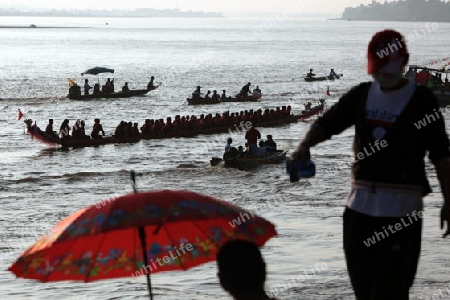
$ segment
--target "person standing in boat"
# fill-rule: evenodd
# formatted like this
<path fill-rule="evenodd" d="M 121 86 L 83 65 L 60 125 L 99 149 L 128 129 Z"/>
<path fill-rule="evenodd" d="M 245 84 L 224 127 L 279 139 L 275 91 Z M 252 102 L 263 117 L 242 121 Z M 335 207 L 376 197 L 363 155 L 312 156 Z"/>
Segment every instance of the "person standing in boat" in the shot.
<path fill-rule="evenodd" d="M 330 77 L 338 77 L 339 75 L 335 73 L 334 69 L 331 69 L 329 76 Z"/>
<path fill-rule="evenodd" d="M 442 237 L 450 235 L 450 143 L 445 127 L 445 123 L 436 98 L 432 91 L 403 77 L 403 71 L 409 59 L 405 38 L 395 30 L 385 30 L 376 33 L 370 41 L 367 52 L 368 62 L 367 73 L 372 76 L 373 81 L 359 84 L 345 94 L 313 124 L 290 157 L 292 165 L 297 165 L 298 161 L 305 162 L 310 158 L 310 148 L 339 134 L 349 127 L 354 127 L 353 147 L 355 160 L 352 165 L 352 175 L 351 188 L 343 215 L 343 246 L 349 276 L 357 299 L 409 299 L 409 291 L 413 284 L 420 255 L 422 234 L 423 198 L 432 191 L 427 178 L 425 160 L 426 154 L 435 167 L 444 200 L 440 213 L 440 227 L 446 230 Z M 379 51 L 390 50 L 388 55 L 380 57 Z M 416 126 L 422 120 L 428 120 L 424 126 Z"/>
<path fill-rule="evenodd" d="M 240 98 L 245 97 L 247 97 L 250 92 L 250 88 L 251 84 L 249 81 L 245 86 L 243 86 L 241 90 L 239 96 L 240 94 Z"/>
<path fill-rule="evenodd" d="M 255 127 L 255 122 L 250 122 L 250 127 L 247 131 L 245 135 L 245 139 L 247 140 L 250 156 L 256 156 L 257 154 L 257 149 L 258 147 L 257 140 L 261 138 L 261 134 L 260 133 Z"/>
<path fill-rule="evenodd" d="M 229 152 L 232 146 L 231 147 L 232 142 L 232 138 L 230 136 L 227 140 L 227 143 L 225 147 L 225 153 Z"/>
<path fill-rule="evenodd" d="M 88 79 L 85 79 L 84 87 L 84 91 L 85 95 L 89 95 L 89 90 L 93 88 L 89 85 Z"/>
<path fill-rule="evenodd" d="M 310 69 L 309 73 L 307 73 L 306 77 L 309 78 L 316 76 L 317 75 L 313 73 L 313 69 Z"/>
<path fill-rule="evenodd" d="M 49 122 L 47 126 L 46 125 L 46 130 L 44 131 L 48 134 L 52 134 L 56 132 L 53 131 L 53 119 L 49 119 Z"/>
<path fill-rule="evenodd" d="M 100 131 L 104 137 L 105 133 L 101 124 L 100 123 L 100 119 L 96 118 L 94 121 L 93 129 L 91 133 L 91 137 L 94 139 L 100 139 L 103 137 L 100 135 Z"/>
<path fill-rule="evenodd" d="M 151 76 L 151 78 L 147 86 L 147 90 L 150 91 L 156 89 L 156 86 L 154 84 L 154 76 Z"/>
<path fill-rule="evenodd" d="M 221 99 L 226 99 L 226 90 L 223 90 L 222 92 Z"/>

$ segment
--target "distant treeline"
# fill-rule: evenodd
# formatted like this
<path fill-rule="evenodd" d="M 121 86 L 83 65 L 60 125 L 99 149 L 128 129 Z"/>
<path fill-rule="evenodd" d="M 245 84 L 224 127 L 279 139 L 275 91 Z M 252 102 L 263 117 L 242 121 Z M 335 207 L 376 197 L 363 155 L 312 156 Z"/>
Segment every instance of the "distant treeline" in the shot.
<path fill-rule="evenodd" d="M 372 0 L 372 4 L 365 6 L 361 4 L 359 7 L 346 7 L 341 18 L 344 20 L 357 20 L 380 21 L 409 21 L 432 22 L 450 22 L 450 2 L 435 0 L 411 0 L 388 2 L 386 1 L 382 4 L 373 0 Z"/>
<path fill-rule="evenodd" d="M 70 9 L 58 10 L 54 9 L 46 11 L 22 11 L 15 9 L 0 9 L 0 16 L 28 16 L 63 17 L 131 17 L 154 18 L 208 18 L 220 18 L 224 17 L 221 13 L 197 11 L 181 11 L 177 9 L 165 9 L 161 10 L 148 8 L 139 8 L 141 9 L 129 10 L 108 10 Z"/>

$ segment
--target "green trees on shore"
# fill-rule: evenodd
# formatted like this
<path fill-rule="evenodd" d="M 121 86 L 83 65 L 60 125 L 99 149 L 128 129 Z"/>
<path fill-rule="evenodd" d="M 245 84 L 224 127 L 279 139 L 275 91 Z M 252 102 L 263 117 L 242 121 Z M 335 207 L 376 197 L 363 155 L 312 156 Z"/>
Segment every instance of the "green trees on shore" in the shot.
<path fill-rule="evenodd" d="M 379 21 L 409 21 L 432 22 L 450 22 L 450 2 L 437 0 L 409 0 L 388 2 L 386 1 L 383 3 L 372 0 L 372 4 L 366 5 L 361 5 L 357 7 L 347 7 L 344 11 L 342 18 L 344 20 L 356 20 Z"/>

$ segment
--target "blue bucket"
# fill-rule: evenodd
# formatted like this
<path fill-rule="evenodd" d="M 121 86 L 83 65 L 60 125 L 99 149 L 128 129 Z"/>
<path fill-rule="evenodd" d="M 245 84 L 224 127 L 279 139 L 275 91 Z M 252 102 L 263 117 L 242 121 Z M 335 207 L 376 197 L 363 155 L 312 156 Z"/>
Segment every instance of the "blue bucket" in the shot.
<path fill-rule="evenodd" d="M 309 178 L 315 176 L 315 172 L 316 170 L 314 162 L 312 160 L 308 159 L 304 165 L 300 160 L 299 160 L 296 165 L 297 166 L 292 166 L 289 157 L 286 157 L 286 171 L 290 176 L 290 180 L 291 182 L 295 182 L 299 180 L 301 178 Z"/>

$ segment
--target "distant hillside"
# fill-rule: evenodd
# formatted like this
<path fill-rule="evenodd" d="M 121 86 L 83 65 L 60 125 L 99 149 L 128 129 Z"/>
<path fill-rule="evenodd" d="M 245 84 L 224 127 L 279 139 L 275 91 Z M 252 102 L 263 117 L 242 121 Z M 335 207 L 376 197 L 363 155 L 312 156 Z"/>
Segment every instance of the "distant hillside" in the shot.
<path fill-rule="evenodd" d="M 372 4 L 365 6 L 361 4 L 359 7 L 349 7 L 345 8 L 341 19 L 346 20 L 386 21 L 409 21 L 432 22 L 450 22 L 450 2 L 446 1 L 432 0 L 410 0 L 390 2 L 385 1 L 383 4 L 372 0 Z"/>
<path fill-rule="evenodd" d="M 26 11 L 22 11 L 15 9 L 0 9 L 0 16 L 32 16 L 55 17 L 126 17 L 159 18 L 223 18 L 222 13 L 197 11 L 188 11 L 184 12 L 177 9 L 166 9 L 160 10 L 148 8 L 139 8 L 141 9 L 129 10 L 81 10 L 77 9 L 63 10 L 56 10 L 54 9 L 46 11 L 40 11 L 34 10 Z"/>

